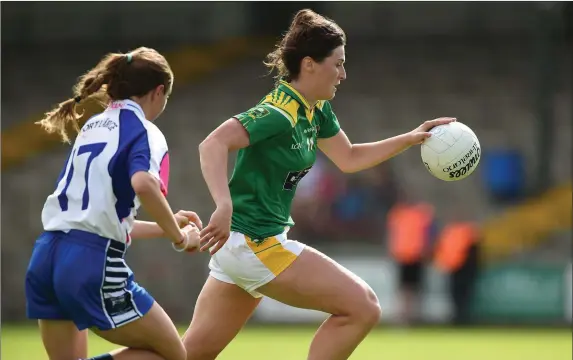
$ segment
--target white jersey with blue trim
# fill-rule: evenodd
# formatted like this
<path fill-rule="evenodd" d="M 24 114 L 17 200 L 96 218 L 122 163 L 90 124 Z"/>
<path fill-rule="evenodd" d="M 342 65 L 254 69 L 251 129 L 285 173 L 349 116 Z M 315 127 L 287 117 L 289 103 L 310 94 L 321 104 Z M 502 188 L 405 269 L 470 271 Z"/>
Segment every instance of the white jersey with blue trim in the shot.
<path fill-rule="evenodd" d="M 159 180 L 163 194 L 167 195 L 169 172 L 169 157 L 166 139 L 160 130 L 151 122 L 146 120 L 143 110 L 136 102 L 130 100 L 112 101 L 105 111 L 90 118 L 80 130 L 65 166 L 58 179 L 55 192 L 48 197 L 44 205 L 42 216 L 44 231 L 68 231 L 72 229 L 82 230 L 128 244 L 135 217 L 140 204 L 131 184 L 131 178 L 136 172 L 145 171 L 153 175 Z"/>

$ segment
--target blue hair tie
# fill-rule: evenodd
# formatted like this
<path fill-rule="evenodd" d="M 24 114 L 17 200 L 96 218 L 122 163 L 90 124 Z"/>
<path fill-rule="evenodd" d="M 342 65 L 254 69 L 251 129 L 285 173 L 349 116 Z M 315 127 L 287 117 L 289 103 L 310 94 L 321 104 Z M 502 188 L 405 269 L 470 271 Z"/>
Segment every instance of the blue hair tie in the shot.
<path fill-rule="evenodd" d="M 130 53 L 128 54 L 127 55 L 127 63 L 130 63 L 132 60 L 132 54 Z"/>

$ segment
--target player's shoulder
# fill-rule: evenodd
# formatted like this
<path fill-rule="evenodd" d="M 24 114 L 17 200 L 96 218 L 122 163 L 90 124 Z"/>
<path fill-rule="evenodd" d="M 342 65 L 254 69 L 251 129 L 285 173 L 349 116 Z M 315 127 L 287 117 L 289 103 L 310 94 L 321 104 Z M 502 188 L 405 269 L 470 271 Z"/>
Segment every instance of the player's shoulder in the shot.
<path fill-rule="evenodd" d="M 134 128 L 139 128 L 143 131 L 147 132 L 148 136 L 151 136 L 160 138 L 164 138 L 163 134 L 159 127 L 152 122 L 146 119 L 144 114 L 138 111 L 135 111 L 131 109 L 123 109 L 120 115 L 120 120 L 124 121 Z"/>
<path fill-rule="evenodd" d="M 333 111 L 330 101 L 326 100 L 322 100 L 317 103 L 315 110 L 315 113 L 314 117 L 319 124 L 323 124 L 328 123 L 335 122 L 336 116 Z"/>
<path fill-rule="evenodd" d="M 326 100 L 322 100 L 318 102 L 316 106 L 319 111 L 326 115 L 329 115 L 334 112 L 333 111 L 330 101 Z"/>
<path fill-rule="evenodd" d="M 138 134 L 145 134 L 149 142 L 158 146 L 162 148 L 167 146 L 165 137 L 159 127 L 152 122 L 146 119 L 143 113 L 129 109 L 123 109 L 120 115 L 120 120 L 124 126 L 128 126 L 130 131 L 134 132 Z"/>
<path fill-rule="evenodd" d="M 286 117 L 294 128 L 298 119 L 298 112 L 301 105 L 298 101 L 289 94 L 281 89 L 279 86 L 265 96 L 261 101 L 258 106 L 262 106 L 263 108 L 267 109 L 276 116 Z"/>
<path fill-rule="evenodd" d="M 126 127 L 130 129 L 130 131 L 135 131 L 139 130 L 142 131 L 146 130 L 146 122 L 149 122 L 145 118 L 144 114 L 139 111 L 135 111 L 129 108 L 120 108 L 119 111 L 112 112 L 113 116 L 116 116 L 120 123 L 122 127 L 126 128 Z"/>

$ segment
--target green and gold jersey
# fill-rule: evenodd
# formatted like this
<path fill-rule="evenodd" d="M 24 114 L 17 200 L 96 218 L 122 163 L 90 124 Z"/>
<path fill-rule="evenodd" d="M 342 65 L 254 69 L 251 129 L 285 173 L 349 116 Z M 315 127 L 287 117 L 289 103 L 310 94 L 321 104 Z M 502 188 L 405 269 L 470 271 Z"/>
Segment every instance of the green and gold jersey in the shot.
<path fill-rule="evenodd" d="M 306 100 L 293 88 L 287 82 L 282 82 L 256 106 L 247 111 L 235 116 L 249 133 L 250 145 L 246 148 L 239 150 L 233 173 L 229 183 L 233 205 L 232 230 L 242 233 L 254 239 L 262 239 L 282 233 L 286 226 L 295 225 L 290 216 L 291 205 L 298 183 L 310 170 L 316 159 L 317 139 L 333 137 L 341 130 L 338 121 L 328 101 L 320 101 L 312 109 Z"/>

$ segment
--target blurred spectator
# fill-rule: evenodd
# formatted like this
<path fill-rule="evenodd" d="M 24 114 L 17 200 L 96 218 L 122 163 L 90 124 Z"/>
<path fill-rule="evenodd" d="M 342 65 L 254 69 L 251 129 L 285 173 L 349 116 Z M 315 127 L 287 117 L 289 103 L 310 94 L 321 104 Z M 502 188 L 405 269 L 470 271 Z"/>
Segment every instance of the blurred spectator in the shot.
<path fill-rule="evenodd" d="M 449 284 L 450 295 L 454 308 L 453 325 L 466 325 L 470 323 L 470 313 L 472 306 L 473 293 L 479 272 L 479 228 L 465 217 L 463 209 L 457 208 L 450 217 L 450 221 L 443 229 L 440 234 L 436 245 L 434 257 L 434 263 L 437 268 L 449 274 L 450 279 Z"/>
<path fill-rule="evenodd" d="M 419 300 L 424 272 L 424 259 L 434 240 L 436 231 L 436 224 L 433 205 L 422 202 L 417 202 L 410 198 L 402 191 L 397 202 L 390 210 L 387 221 L 388 241 L 390 255 L 398 266 L 399 270 L 399 297 L 398 302 L 401 306 L 398 322 L 407 325 L 417 320 L 419 316 Z"/>

